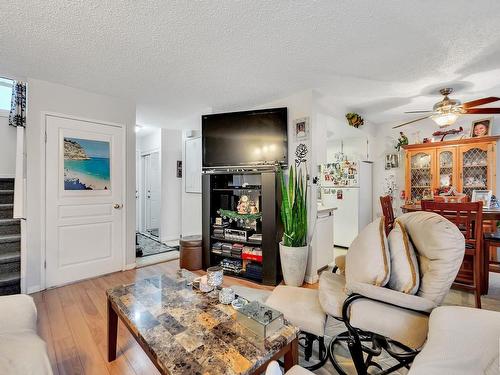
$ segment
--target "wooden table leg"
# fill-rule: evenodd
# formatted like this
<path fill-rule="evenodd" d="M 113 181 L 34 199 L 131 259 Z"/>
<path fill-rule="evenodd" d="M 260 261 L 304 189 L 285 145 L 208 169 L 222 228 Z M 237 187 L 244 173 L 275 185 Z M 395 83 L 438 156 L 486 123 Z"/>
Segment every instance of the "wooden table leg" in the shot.
<path fill-rule="evenodd" d="M 290 350 L 284 354 L 284 366 L 285 372 L 291 369 L 293 366 L 298 364 L 298 356 L 299 358 L 298 349 L 298 338 L 295 338 L 290 344 Z"/>
<path fill-rule="evenodd" d="M 485 239 L 483 246 L 482 264 L 483 268 L 483 276 L 481 282 L 481 294 L 484 295 L 488 294 L 489 284 L 489 269 L 490 249 L 491 245 L 490 241 L 486 240 Z"/>
<path fill-rule="evenodd" d="M 116 360 L 117 340 L 118 317 L 112 306 L 110 301 L 108 299 L 107 304 L 107 318 L 108 322 L 107 329 L 108 353 L 108 361 L 110 362 Z"/>

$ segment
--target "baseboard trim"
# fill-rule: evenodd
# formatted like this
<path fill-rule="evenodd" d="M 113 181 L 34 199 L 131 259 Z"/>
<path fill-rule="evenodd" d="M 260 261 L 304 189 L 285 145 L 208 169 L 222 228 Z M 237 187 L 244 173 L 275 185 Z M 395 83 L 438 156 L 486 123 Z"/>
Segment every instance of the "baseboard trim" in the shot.
<path fill-rule="evenodd" d="M 315 284 L 319 281 L 319 277 L 316 273 L 316 275 L 305 275 L 305 279 L 304 281 L 308 284 Z"/>
<path fill-rule="evenodd" d="M 124 266 L 122 270 L 124 271 L 131 270 L 136 268 L 136 263 L 134 262 L 135 263 L 128 264 Z"/>
<path fill-rule="evenodd" d="M 27 294 L 32 294 L 38 292 L 40 292 L 42 289 L 40 285 L 36 285 L 34 286 L 28 287 L 27 290 Z"/>
<path fill-rule="evenodd" d="M 164 242 L 179 240 L 180 236 L 181 235 L 176 235 L 178 236 L 169 236 L 161 239 L 161 242 L 166 243 Z"/>

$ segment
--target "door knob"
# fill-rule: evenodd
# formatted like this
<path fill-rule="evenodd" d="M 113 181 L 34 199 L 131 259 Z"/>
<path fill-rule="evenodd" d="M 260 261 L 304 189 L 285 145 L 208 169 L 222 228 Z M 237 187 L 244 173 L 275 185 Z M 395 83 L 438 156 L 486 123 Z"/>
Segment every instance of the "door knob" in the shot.
<path fill-rule="evenodd" d="M 121 207 L 121 205 L 117 203 L 115 203 L 114 205 L 113 203 L 113 208 L 116 209 L 122 208 Z"/>

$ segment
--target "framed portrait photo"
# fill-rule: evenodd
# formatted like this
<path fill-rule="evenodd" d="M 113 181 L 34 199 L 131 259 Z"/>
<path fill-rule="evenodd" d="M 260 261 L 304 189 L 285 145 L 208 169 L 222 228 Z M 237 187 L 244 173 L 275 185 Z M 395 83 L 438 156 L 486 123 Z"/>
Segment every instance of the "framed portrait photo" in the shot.
<path fill-rule="evenodd" d="M 294 130 L 295 140 L 298 141 L 304 141 L 309 139 L 309 135 L 310 127 L 309 117 L 305 117 L 303 118 L 299 118 L 294 120 L 293 124 L 294 126 Z"/>
<path fill-rule="evenodd" d="M 471 201 L 474 202 L 479 202 L 477 201 L 483 202 L 483 208 L 489 208 L 490 206 L 492 195 L 492 191 L 490 190 L 473 190 L 472 195 Z"/>
<path fill-rule="evenodd" d="M 471 131 L 470 137 L 473 138 L 487 136 L 491 135 L 491 132 L 493 124 L 493 117 L 490 117 L 472 122 Z"/>

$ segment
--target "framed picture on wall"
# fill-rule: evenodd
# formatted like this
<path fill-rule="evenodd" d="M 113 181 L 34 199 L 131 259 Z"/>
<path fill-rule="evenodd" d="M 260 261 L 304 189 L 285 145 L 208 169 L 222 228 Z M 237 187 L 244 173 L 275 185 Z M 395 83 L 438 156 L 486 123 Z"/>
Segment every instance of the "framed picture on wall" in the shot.
<path fill-rule="evenodd" d="M 477 201 L 483 202 L 483 208 L 489 208 L 490 206 L 492 195 L 492 191 L 490 190 L 473 190 L 472 195 L 471 201 L 474 202 L 479 202 Z"/>
<path fill-rule="evenodd" d="M 386 154 L 385 157 L 385 169 L 388 170 L 389 170 L 393 168 L 398 168 L 399 166 L 399 158 L 398 154 Z"/>
<path fill-rule="evenodd" d="M 295 141 L 304 141 L 309 139 L 310 125 L 309 117 L 305 117 L 303 118 L 299 118 L 294 120 L 294 129 Z"/>
<path fill-rule="evenodd" d="M 472 122 L 470 138 L 480 137 L 487 136 L 491 135 L 491 132 L 493 124 L 493 117 L 490 117 Z"/>

